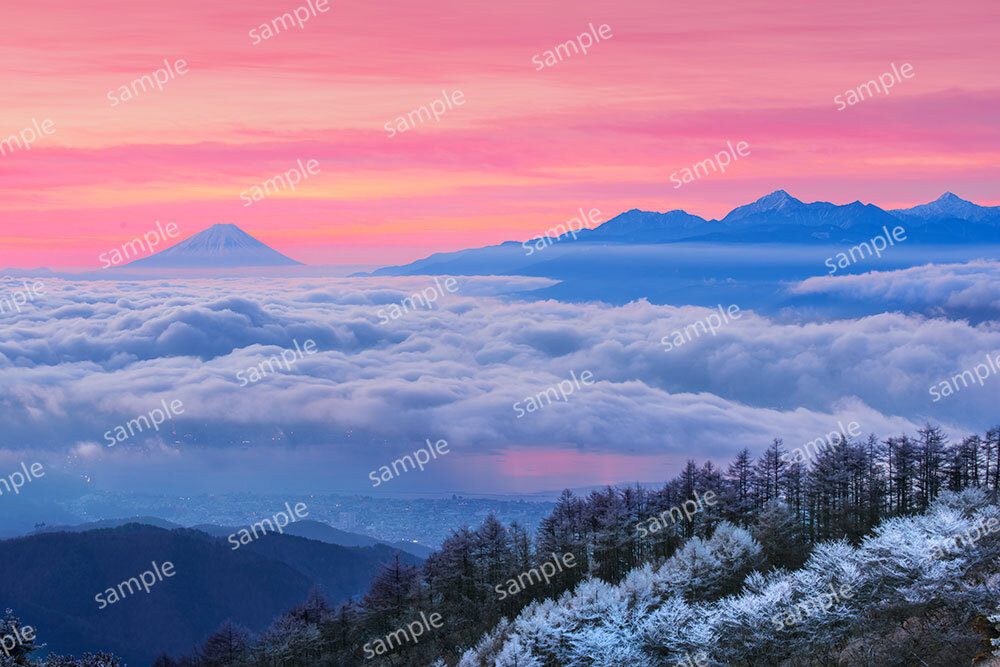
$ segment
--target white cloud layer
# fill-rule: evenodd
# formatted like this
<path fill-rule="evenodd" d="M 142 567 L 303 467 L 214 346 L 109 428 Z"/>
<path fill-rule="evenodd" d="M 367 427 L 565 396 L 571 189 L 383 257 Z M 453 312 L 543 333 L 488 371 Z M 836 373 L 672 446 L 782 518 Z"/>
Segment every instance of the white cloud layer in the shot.
<path fill-rule="evenodd" d="M 630 456 L 727 458 L 746 445 L 758 451 L 775 436 L 794 447 L 851 420 L 881 436 L 913 430 L 927 420 L 944 424 L 956 435 L 994 425 L 1000 378 L 933 404 L 928 387 L 1000 351 L 998 326 L 896 313 L 819 323 L 782 323 L 751 313 L 665 353 L 659 339 L 708 315 L 712 309 L 652 305 L 644 301 L 621 306 L 523 301 L 509 297 L 481 296 L 548 285 L 551 281 L 529 278 L 460 278 L 458 294 L 445 294 L 431 311 L 419 309 L 383 325 L 376 312 L 433 283 L 426 278 L 240 279 L 132 282 L 46 280 L 45 295 L 20 313 L 0 314 L 0 424 L 9 461 L 40 450 L 89 472 L 142 459 L 174 466 L 186 461 L 192 485 L 209 485 L 213 471 L 197 469 L 196 460 L 245 462 L 278 448 L 283 474 L 292 474 L 298 456 L 311 473 L 326 461 L 332 488 L 365 488 L 366 472 L 430 439 L 446 438 L 457 455 L 422 474 L 445 485 L 467 474 L 460 462 L 511 449 L 565 448 Z M 909 283 L 928 283 L 942 304 L 990 298 L 975 287 L 983 274 L 996 277 L 996 264 L 979 263 L 974 279 L 957 267 L 924 267 L 900 272 Z M 103 432 L 174 398 L 183 401 L 183 415 L 112 449 L 104 447 Z M 592 372 L 596 383 L 519 420 L 511 405 L 566 379 L 571 373 Z M 315 341 L 317 353 L 244 388 L 234 374 L 308 339 Z M 801 289 L 854 289 L 870 297 L 884 279 L 890 289 L 911 295 L 899 277 L 872 274 L 806 281 Z"/>
<path fill-rule="evenodd" d="M 872 272 L 855 275 L 827 276 L 810 278 L 790 289 L 794 294 L 828 294 L 856 300 L 874 300 L 886 304 L 894 304 L 938 315 L 953 317 L 1000 318 L 1000 262 L 989 260 L 979 260 L 961 264 L 925 265 L 894 271 Z"/>

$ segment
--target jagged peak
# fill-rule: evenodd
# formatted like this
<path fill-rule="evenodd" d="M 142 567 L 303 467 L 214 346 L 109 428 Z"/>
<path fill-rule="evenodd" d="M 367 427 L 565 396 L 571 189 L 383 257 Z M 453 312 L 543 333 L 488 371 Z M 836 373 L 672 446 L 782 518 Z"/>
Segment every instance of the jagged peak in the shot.
<path fill-rule="evenodd" d="M 972 201 L 965 200 L 949 191 L 948 190 L 932 203 L 951 204 L 971 204 L 975 205 Z"/>
<path fill-rule="evenodd" d="M 800 203 L 800 200 L 793 197 L 782 188 L 760 198 L 754 203 L 759 205 L 765 209 L 774 209 L 791 202 Z"/>
<path fill-rule="evenodd" d="M 723 220 L 727 222 L 741 219 L 747 216 L 790 208 L 797 208 L 803 205 L 801 201 L 791 196 L 782 188 L 758 199 L 752 203 L 737 207 L 728 213 Z"/>

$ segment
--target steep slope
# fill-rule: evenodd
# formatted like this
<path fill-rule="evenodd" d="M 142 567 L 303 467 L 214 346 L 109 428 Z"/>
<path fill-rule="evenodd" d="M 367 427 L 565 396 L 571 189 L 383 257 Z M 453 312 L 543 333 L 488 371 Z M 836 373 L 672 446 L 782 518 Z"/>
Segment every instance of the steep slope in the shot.
<path fill-rule="evenodd" d="M 221 224 L 216 224 L 173 246 L 147 257 L 131 262 L 123 266 L 133 269 L 138 268 L 184 268 L 189 269 L 288 266 L 302 264 L 272 249 L 248 234 L 234 224 Z"/>
<path fill-rule="evenodd" d="M 288 564 L 311 580 L 324 594 L 328 600 L 339 601 L 364 594 L 374 578 L 377 564 L 391 562 L 398 550 L 381 544 L 368 547 L 342 547 L 300 537 L 270 534 L 242 547 L 239 551 L 247 550 L 273 560 Z M 404 552 L 400 556 L 400 562 L 417 566 L 422 559 Z"/>
<path fill-rule="evenodd" d="M 132 664 L 149 664 L 161 650 L 179 654 L 190 650 L 228 618 L 257 631 L 264 628 L 283 611 L 303 601 L 314 586 L 319 586 L 333 604 L 366 590 L 380 563 L 391 560 L 395 551 L 384 546 L 349 548 L 284 535 L 268 535 L 235 551 L 225 541 L 191 529 L 165 530 L 150 526 L 131 524 L 122 527 L 74 533 L 46 533 L 0 542 L 0 601 L 17 610 L 23 621 L 39 629 L 39 640 L 61 654 L 108 649 L 126 658 Z M 141 590 L 101 610 L 94 596 L 150 569 L 152 561 L 173 563 L 176 575 L 153 584 L 148 594 Z M 402 561 L 417 562 L 416 558 L 403 554 Z"/>

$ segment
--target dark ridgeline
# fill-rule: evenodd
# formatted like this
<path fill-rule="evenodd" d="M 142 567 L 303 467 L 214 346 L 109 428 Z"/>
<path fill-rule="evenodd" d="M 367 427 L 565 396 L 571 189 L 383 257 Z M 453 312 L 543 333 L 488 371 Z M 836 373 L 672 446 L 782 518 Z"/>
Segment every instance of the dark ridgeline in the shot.
<path fill-rule="evenodd" d="M 0 542 L 0 605 L 13 608 L 23 623 L 37 629 L 38 642 L 59 653 L 109 650 L 133 665 L 150 664 L 162 650 L 180 654 L 198 646 L 227 619 L 256 631 L 265 629 L 284 611 L 306 599 L 315 587 L 335 603 L 362 594 L 375 576 L 379 563 L 391 560 L 396 551 L 386 546 L 346 547 L 285 535 L 269 534 L 234 551 L 226 540 L 188 529 L 166 529 L 130 523 L 121 527 L 87 531 L 46 533 Z M 173 563 L 175 575 L 152 586 L 148 594 L 142 589 L 101 610 L 94 596 L 149 569 L 151 561 Z M 403 553 L 401 563 L 418 564 L 419 558 Z"/>
<path fill-rule="evenodd" d="M 842 538 L 855 545 L 885 519 L 922 514 L 942 491 L 981 488 L 995 499 L 1000 485 L 1000 427 L 948 444 L 938 427 L 927 426 L 912 437 L 849 439 L 815 453 L 804 463 L 776 439 L 755 462 L 745 448 L 723 472 L 709 462 L 701 466 L 690 460 L 681 474 L 657 491 L 637 486 L 592 491 L 585 499 L 564 490 L 551 515 L 544 520 L 533 538 L 516 523 L 506 528 L 490 514 L 478 528 L 459 527 L 420 568 L 397 560 L 383 567 L 365 597 L 332 609 L 316 599 L 288 613 L 269 635 L 245 639 L 240 648 L 241 662 L 194 661 L 190 664 L 269 664 L 262 657 L 278 654 L 290 664 L 369 664 L 428 665 L 443 657 L 451 665 L 504 617 L 512 618 L 532 601 L 556 597 L 591 575 L 615 584 L 644 563 L 662 563 L 693 537 L 707 537 L 723 521 L 750 528 L 762 547 L 761 571 L 774 567 L 793 569 L 802 565 L 816 542 Z M 420 643 L 402 643 L 385 657 L 365 661 L 362 646 L 417 619 L 421 611 L 442 613 L 444 626 L 420 638 Z M 573 553 L 579 565 L 500 600 L 493 587 L 563 553 Z M 711 490 L 719 500 L 686 518 L 649 532 L 650 519 Z M 711 588 L 691 593 L 695 599 L 709 600 L 741 590 L 747 571 L 720 572 Z M 310 635 L 319 637 L 292 648 L 288 638 Z M 640 538 L 639 523 L 648 528 Z"/>

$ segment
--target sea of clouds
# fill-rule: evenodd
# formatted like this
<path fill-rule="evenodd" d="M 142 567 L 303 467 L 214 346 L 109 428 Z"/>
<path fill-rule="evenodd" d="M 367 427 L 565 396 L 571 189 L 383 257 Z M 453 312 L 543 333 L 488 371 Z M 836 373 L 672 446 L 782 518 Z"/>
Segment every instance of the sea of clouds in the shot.
<path fill-rule="evenodd" d="M 930 419 L 957 437 L 995 425 L 997 386 L 976 387 L 938 403 L 931 402 L 928 387 L 1000 350 L 1000 326 L 947 317 L 951 307 L 997 309 L 997 267 L 994 262 L 808 280 L 793 290 L 848 290 L 854 298 L 877 298 L 886 290 L 941 307 L 941 316 L 897 312 L 828 321 L 778 322 L 750 311 L 717 331 L 665 352 L 660 338 L 713 312 L 708 307 L 652 305 L 644 300 L 621 306 L 529 300 L 520 293 L 552 284 L 549 279 L 510 277 L 459 278 L 459 290 L 387 324 L 375 312 L 432 283 L 427 277 L 92 281 L 46 280 L 46 292 L 32 307 L 0 319 L 0 464 L 30 458 L 122 484 L 163 474 L 183 477 L 190 490 L 208 490 L 223 471 L 243 485 L 265 474 L 295 476 L 312 485 L 317 467 L 330 471 L 330 488 L 364 488 L 365 471 L 430 439 L 446 438 L 456 455 L 434 472 L 442 484 L 466 474 L 474 457 L 502 451 L 561 448 L 604 454 L 727 459 L 745 446 L 758 451 L 776 436 L 792 448 L 850 420 L 881 436 L 914 431 Z M 174 398 L 183 401 L 184 413 L 154 432 L 142 434 L 114 448 L 104 447 L 103 432 Z M 512 404 L 584 369 L 593 373 L 595 382 L 566 400 L 517 420 Z M 309 338 L 318 352 L 243 388 L 234 374 Z M 504 489 L 502 474 L 495 474 L 496 488 Z"/>
<path fill-rule="evenodd" d="M 1000 262 L 993 260 L 977 260 L 959 264 L 931 264 L 893 271 L 874 271 L 857 275 L 827 276 L 810 278 L 794 286 L 790 291 L 795 294 L 827 294 L 860 301 L 873 301 L 951 318 L 971 318 L 975 321 L 1000 318 Z"/>

